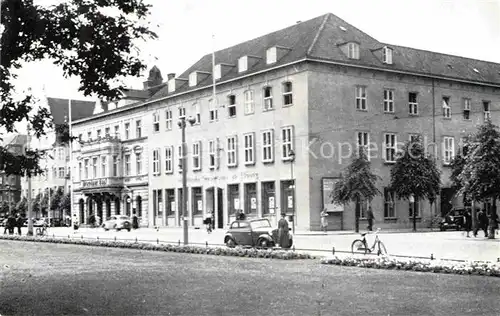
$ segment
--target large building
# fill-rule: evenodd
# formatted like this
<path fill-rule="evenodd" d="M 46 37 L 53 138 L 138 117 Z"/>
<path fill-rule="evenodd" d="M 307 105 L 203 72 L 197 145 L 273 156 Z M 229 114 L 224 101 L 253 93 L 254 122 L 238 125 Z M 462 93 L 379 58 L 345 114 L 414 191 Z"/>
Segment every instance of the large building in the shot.
<path fill-rule="evenodd" d="M 418 135 L 435 154 L 442 173 L 442 194 L 432 210 L 428 201 L 417 201 L 415 211 L 421 227 L 432 217 L 460 203 L 449 187 L 449 164 L 462 140 L 487 118 L 499 122 L 496 112 L 500 106 L 500 68 L 499 64 L 382 43 L 332 14 L 327 14 L 214 53 L 215 66 L 209 53 L 179 75 L 170 74 L 164 83 L 158 69 L 153 68 L 143 90 L 127 90 L 116 104 L 109 104 L 91 116 L 74 122 L 73 131 L 81 140 L 74 153 L 77 158 L 73 212 L 84 222 L 94 213 L 102 218 L 117 213 L 130 215 L 132 208 L 138 212 L 143 225 L 172 227 L 181 226 L 182 194 L 187 194 L 189 225 L 200 226 L 207 212 L 214 212 L 216 228 L 223 228 L 235 218 L 235 212 L 240 208 L 250 217 L 263 216 L 275 221 L 278 213 L 287 213 L 298 229 L 319 230 L 321 209 L 327 208 L 331 230 L 352 229 L 354 221 L 353 205 L 339 206 L 331 204 L 329 197 L 333 186 L 359 146 L 369 149 L 372 168 L 382 179 L 378 184 L 383 195 L 372 201 L 377 227 L 410 227 L 412 210 L 407 200 L 398 200 L 388 189 L 390 171 L 398 145 Z M 182 193 L 181 163 L 181 130 L 178 123 L 182 117 L 191 117 L 193 122 L 186 127 L 188 190 Z M 361 213 L 363 222 L 366 205 Z"/>
<path fill-rule="evenodd" d="M 7 175 L 4 171 L 0 171 L 0 206 L 7 205 L 7 212 L 4 212 L 4 209 L 0 210 L 0 216 L 7 216 L 9 211 L 13 212 L 17 203 L 20 201 L 21 197 L 22 190 L 21 183 L 21 177 L 17 175 Z M 8 139 L 4 139 L 4 146 L 6 150 L 10 153 L 14 155 L 21 155 L 23 152 L 27 142 L 27 135 L 16 135 Z"/>

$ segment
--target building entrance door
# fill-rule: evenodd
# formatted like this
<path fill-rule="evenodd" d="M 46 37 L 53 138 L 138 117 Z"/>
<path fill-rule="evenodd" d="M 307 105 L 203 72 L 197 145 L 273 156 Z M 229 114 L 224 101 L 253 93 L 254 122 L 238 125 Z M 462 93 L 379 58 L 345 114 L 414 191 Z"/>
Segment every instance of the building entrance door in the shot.
<path fill-rule="evenodd" d="M 223 189 L 219 188 L 217 188 L 218 199 L 217 212 L 217 227 L 222 229 L 224 226 L 223 206 Z"/>

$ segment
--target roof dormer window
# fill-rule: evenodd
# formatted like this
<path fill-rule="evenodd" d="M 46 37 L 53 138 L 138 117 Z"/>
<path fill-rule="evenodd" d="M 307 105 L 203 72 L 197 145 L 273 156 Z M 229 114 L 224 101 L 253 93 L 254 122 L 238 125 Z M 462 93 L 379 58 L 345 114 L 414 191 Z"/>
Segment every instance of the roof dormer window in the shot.
<path fill-rule="evenodd" d="M 248 56 L 244 56 L 240 58 L 239 57 L 238 64 L 238 72 L 243 72 L 248 70 Z"/>
<path fill-rule="evenodd" d="M 213 72 L 214 70 L 214 79 L 216 80 L 220 79 L 222 75 L 221 66 L 222 65 L 219 64 L 215 65 Z"/>
<path fill-rule="evenodd" d="M 276 47 L 272 47 L 268 49 L 267 48 L 266 55 L 266 63 L 269 64 L 276 63 L 277 59 L 277 49 Z"/>
<path fill-rule="evenodd" d="M 192 72 L 191 74 L 190 72 L 189 79 L 189 87 L 192 87 L 197 85 L 197 72 Z"/>
<path fill-rule="evenodd" d="M 386 46 L 383 49 L 383 62 L 387 64 L 392 64 L 393 50 L 390 48 Z"/>
<path fill-rule="evenodd" d="M 351 42 L 349 43 L 348 44 L 348 57 L 351 59 L 359 59 L 359 44 L 357 43 Z"/>
<path fill-rule="evenodd" d="M 173 78 L 168 81 L 168 91 L 171 93 L 175 91 L 176 84 L 175 79 L 176 78 Z"/>

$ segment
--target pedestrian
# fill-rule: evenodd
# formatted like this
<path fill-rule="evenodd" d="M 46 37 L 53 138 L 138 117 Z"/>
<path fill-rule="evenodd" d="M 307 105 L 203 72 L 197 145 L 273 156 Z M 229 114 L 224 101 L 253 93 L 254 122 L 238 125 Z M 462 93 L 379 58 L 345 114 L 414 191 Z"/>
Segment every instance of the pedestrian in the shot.
<path fill-rule="evenodd" d="M 13 235 L 14 234 L 14 230 L 16 226 L 16 221 L 15 217 L 11 214 L 10 214 L 7 221 L 8 227 L 9 235 Z"/>
<path fill-rule="evenodd" d="M 286 219 L 286 213 L 282 213 L 281 216 L 283 217 L 279 220 L 278 225 L 278 238 L 279 246 L 282 248 L 289 248 L 289 229 L 288 222 Z"/>
<path fill-rule="evenodd" d="M 1 220 L 4 221 L 4 234 L 8 234 L 7 233 L 9 230 L 9 222 L 8 217 L 6 218 Z"/>
<path fill-rule="evenodd" d="M 72 223 L 73 225 L 74 233 L 76 233 L 79 227 L 79 224 L 78 219 L 76 214 L 74 214 L 73 217 L 73 223 Z"/>
<path fill-rule="evenodd" d="M 475 228 L 474 237 L 476 237 L 478 229 L 483 230 L 484 234 L 484 237 L 488 237 L 488 229 L 487 231 L 488 225 L 488 218 L 485 211 L 482 209 L 480 209 L 477 215 L 477 228 Z"/>
<path fill-rule="evenodd" d="M 325 233 L 327 232 L 328 224 L 328 215 L 327 210 L 325 207 L 321 213 L 320 212 L 321 220 L 321 228 Z"/>
<path fill-rule="evenodd" d="M 205 220 L 206 228 L 208 233 L 211 233 L 212 231 L 212 213 L 209 211 L 207 214 L 207 218 Z"/>
<path fill-rule="evenodd" d="M 139 222 L 138 218 L 136 214 L 136 213 L 135 209 L 133 212 L 132 221 L 132 228 L 134 229 L 138 229 L 139 227 Z"/>
<path fill-rule="evenodd" d="M 240 220 L 245 220 L 246 216 L 243 210 L 241 208 L 238 212 L 237 219 Z"/>
<path fill-rule="evenodd" d="M 464 226 L 465 230 L 467 233 L 466 237 L 469 238 L 469 232 L 471 231 L 472 225 L 472 217 L 470 212 L 471 211 L 467 209 L 464 214 Z"/>
<path fill-rule="evenodd" d="M 16 220 L 17 232 L 20 237 L 21 233 L 21 229 L 23 225 L 24 221 L 22 217 L 21 217 L 19 213 L 18 212 Z"/>
<path fill-rule="evenodd" d="M 366 216 L 368 223 L 368 230 L 371 231 L 372 231 L 373 227 L 374 214 L 373 213 L 372 208 L 373 207 L 369 206 Z"/>

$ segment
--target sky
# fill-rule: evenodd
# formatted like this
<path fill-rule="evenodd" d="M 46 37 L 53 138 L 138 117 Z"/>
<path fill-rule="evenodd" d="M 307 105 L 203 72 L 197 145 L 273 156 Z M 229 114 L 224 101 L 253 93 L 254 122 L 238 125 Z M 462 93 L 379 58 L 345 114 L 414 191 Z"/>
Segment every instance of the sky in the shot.
<path fill-rule="evenodd" d="M 327 13 L 332 13 L 381 42 L 484 60 L 500 63 L 500 0 L 309 0 L 305 1 L 291 0 L 184 0 L 180 1 L 144 0 L 153 5 L 151 19 L 155 31 L 160 37 L 156 40 L 140 44 L 142 56 L 150 69 L 154 64 L 160 69 L 164 78 L 170 73 L 180 74 L 204 55 L 212 52 L 213 47 L 219 50 L 239 43 Z M 19 73 L 18 90 L 30 87 L 35 91 L 45 91 L 46 96 L 79 99 L 88 99 L 78 92 L 78 78 L 64 78 L 62 71 L 48 61 L 26 64 Z M 147 70 L 142 78 L 131 78 L 125 82 L 130 88 L 141 88 L 146 75 Z M 63 0 L 35 0 L 35 3 L 46 5 Z"/>

